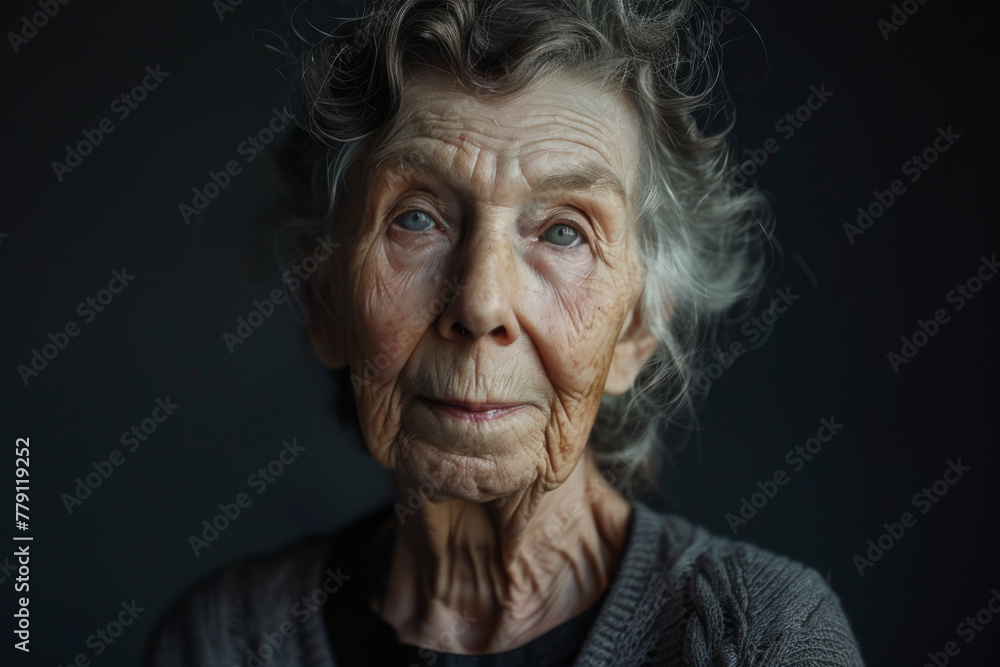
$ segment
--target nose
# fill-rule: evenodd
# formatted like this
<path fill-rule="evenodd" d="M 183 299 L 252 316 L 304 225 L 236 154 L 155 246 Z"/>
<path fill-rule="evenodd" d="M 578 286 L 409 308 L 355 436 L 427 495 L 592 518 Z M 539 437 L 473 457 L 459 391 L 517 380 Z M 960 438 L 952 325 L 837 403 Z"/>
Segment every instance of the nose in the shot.
<path fill-rule="evenodd" d="M 474 229 L 455 250 L 454 264 L 450 267 L 457 275 L 454 297 L 442 313 L 438 323 L 440 335 L 455 342 L 475 340 L 487 337 L 504 346 L 514 343 L 520 333 L 515 308 L 515 299 L 517 288 L 517 256 L 507 229 L 499 226 L 492 229 Z"/>

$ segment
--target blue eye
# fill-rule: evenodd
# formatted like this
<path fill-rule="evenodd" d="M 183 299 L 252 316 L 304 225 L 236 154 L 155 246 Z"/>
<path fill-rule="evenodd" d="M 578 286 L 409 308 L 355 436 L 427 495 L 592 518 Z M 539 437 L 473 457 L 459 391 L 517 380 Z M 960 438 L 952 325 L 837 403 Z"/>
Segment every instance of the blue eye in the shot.
<path fill-rule="evenodd" d="M 563 223 L 559 223 L 550 227 L 543 233 L 543 237 L 550 242 L 560 246 L 567 247 L 574 245 L 581 237 L 581 233 L 571 226 Z"/>
<path fill-rule="evenodd" d="M 414 231 L 424 231 L 432 227 L 437 223 L 426 213 L 419 210 L 411 210 L 402 214 L 395 219 L 395 223 L 407 230 Z"/>

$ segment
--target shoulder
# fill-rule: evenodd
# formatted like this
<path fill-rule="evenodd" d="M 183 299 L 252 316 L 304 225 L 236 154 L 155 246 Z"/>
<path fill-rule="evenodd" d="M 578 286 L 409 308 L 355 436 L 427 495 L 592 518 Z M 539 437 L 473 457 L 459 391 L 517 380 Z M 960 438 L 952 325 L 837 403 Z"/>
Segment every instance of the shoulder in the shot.
<path fill-rule="evenodd" d="M 662 630 L 676 634 L 677 647 L 691 664 L 728 664 L 727 655 L 735 664 L 786 665 L 862 665 L 858 647 L 837 595 L 817 571 L 799 562 L 748 543 L 716 536 L 678 516 L 656 513 L 646 507 L 648 521 L 658 527 L 655 543 L 655 570 L 648 602 L 659 609 Z"/>
<path fill-rule="evenodd" d="M 229 564 L 204 577 L 181 596 L 161 618 L 147 642 L 144 663 L 148 667 L 163 667 L 224 664 L 246 664 L 253 654 L 263 663 L 273 659 L 279 665 L 332 664 L 327 654 L 322 608 L 329 597 L 350 577 L 335 567 L 330 567 L 330 557 L 336 545 L 347 542 L 361 528 L 369 525 L 370 516 L 332 534 L 308 537 L 275 551 Z"/>

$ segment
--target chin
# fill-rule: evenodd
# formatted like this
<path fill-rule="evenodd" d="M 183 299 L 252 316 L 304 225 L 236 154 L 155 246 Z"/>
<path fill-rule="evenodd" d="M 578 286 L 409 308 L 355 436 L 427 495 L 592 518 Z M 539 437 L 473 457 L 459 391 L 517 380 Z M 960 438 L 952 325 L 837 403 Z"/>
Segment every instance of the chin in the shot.
<path fill-rule="evenodd" d="M 407 440 L 405 450 L 401 450 L 396 458 L 397 465 L 390 467 L 404 483 L 403 494 L 408 496 L 411 489 L 431 502 L 441 502 L 456 499 L 477 503 L 486 503 L 501 499 L 531 486 L 538 479 L 538 468 L 534 465 L 525 463 L 522 451 L 516 458 L 508 454 L 495 455 L 488 457 L 440 449 L 433 444 L 418 440 Z"/>

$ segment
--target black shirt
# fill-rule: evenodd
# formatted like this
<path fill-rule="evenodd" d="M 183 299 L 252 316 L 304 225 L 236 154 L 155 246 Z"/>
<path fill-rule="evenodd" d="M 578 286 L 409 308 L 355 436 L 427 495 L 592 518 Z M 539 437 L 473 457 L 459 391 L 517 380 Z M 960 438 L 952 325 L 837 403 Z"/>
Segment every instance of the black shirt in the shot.
<path fill-rule="evenodd" d="M 571 667 L 606 596 L 606 592 L 584 612 L 523 646 L 505 652 L 483 655 L 461 655 L 400 643 L 395 629 L 381 618 L 367 603 L 374 597 L 383 597 L 385 580 L 391 558 L 396 517 L 391 507 L 360 522 L 331 555 L 329 566 L 353 573 L 350 579 L 325 605 L 326 619 L 337 664 L 343 667 L 499 667 L 535 665 L 549 667 Z M 437 640 L 445 651 L 455 638 L 447 631 Z M 455 633 L 462 633 L 467 626 L 465 621 L 456 619 L 452 626 Z"/>

